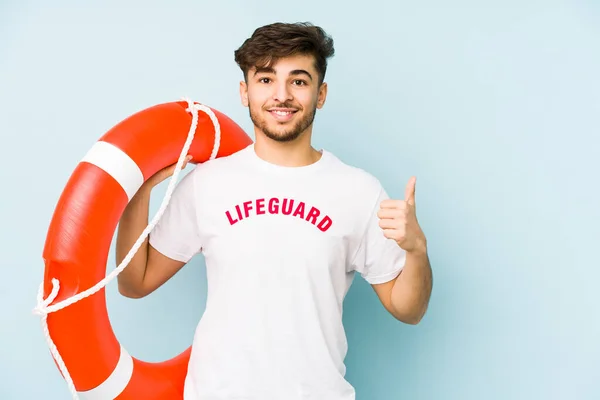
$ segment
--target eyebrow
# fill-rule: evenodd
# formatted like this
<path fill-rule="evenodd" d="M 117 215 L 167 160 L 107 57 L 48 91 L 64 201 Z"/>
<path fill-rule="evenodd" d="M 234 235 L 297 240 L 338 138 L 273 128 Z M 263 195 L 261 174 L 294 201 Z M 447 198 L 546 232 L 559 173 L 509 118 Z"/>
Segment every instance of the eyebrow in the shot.
<path fill-rule="evenodd" d="M 300 69 L 298 69 L 290 72 L 290 76 L 291 74 L 292 76 L 305 74 L 306 75 L 310 78 L 311 82 L 313 79 L 312 75 L 308 72 L 308 71 Z"/>
<path fill-rule="evenodd" d="M 292 70 L 290 73 L 291 76 L 303 75 L 307 75 L 312 82 L 313 78 L 311 74 L 307 71 L 302 69 L 295 69 L 297 70 Z M 256 68 L 254 73 L 253 75 L 255 76 L 260 73 L 275 73 L 275 72 L 274 68 L 270 67 L 259 67 L 261 68 Z"/>

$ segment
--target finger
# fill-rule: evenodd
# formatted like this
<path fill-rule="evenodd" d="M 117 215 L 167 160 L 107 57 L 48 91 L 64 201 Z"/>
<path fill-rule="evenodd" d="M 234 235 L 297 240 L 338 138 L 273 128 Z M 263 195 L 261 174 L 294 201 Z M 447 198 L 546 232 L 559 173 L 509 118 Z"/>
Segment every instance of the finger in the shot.
<path fill-rule="evenodd" d="M 383 229 L 383 235 L 388 239 L 393 239 L 393 230 L 389 229 Z"/>
<path fill-rule="evenodd" d="M 184 160 L 182 164 L 182 165 L 181 169 L 185 169 L 185 168 L 189 162 L 192 158 L 192 156 L 191 155 L 187 155 Z M 175 173 L 174 172 L 176 168 L 176 163 L 172 165 L 171 173 Z"/>
<path fill-rule="evenodd" d="M 405 202 L 401 200 L 385 199 L 387 200 L 383 200 L 380 204 L 380 209 L 401 209 L 405 207 Z"/>
<path fill-rule="evenodd" d="M 411 177 L 406 187 L 405 192 L 405 200 L 408 204 L 413 205 L 415 204 L 415 199 L 416 181 L 416 177 L 412 176 L 414 177 Z"/>
<path fill-rule="evenodd" d="M 382 219 L 389 219 L 400 218 L 404 216 L 406 212 L 405 211 L 405 207 L 401 207 L 403 208 L 385 208 L 381 209 L 377 212 L 377 216 Z"/>
<path fill-rule="evenodd" d="M 379 222 L 379 227 L 383 229 L 398 229 L 403 225 L 402 222 L 396 219 L 380 219 Z"/>
<path fill-rule="evenodd" d="M 383 229 L 383 234 L 386 238 L 398 241 L 401 241 L 403 238 L 403 234 L 400 230 L 394 229 Z"/>

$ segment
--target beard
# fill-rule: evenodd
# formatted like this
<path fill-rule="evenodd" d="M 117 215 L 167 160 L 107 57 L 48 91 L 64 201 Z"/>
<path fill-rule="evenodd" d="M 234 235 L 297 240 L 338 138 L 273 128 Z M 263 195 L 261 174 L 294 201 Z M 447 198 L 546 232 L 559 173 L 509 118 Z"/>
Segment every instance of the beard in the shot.
<path fill-rule="evenodd" d="M 250 117 L 254 125 L 264 133 L 264 135 L 271 139 L 278 142 L 289 142 L 296 139 L 313 123 L 316 113 L 316 106 L 307 114 L 301 119 L 297 121 L 292 125 L 287 127 L 283 124 L 274 121 L 275 128 L 269 128 L 266 120 L 253 110 L 252 106 L 249 106 L 249 111 Z M 284 108 L 294 108 L 290 105 L 286 103 L 277 106 Z"/>

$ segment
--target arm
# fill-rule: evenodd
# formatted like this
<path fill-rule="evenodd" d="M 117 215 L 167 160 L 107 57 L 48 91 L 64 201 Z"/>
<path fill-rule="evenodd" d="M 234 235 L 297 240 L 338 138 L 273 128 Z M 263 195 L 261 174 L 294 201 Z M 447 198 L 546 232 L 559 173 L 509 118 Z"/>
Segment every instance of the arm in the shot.
<path fill-rule="evenodd" d="M 165 256 L 150 245 L 147 237 L 127 266 L 117 277 L 119 291 L 123 296 L 131 298 L 140 298 L 150 294 L 169 279 L 183 267 L 185 263 Z M 149 204 L 152 188 L 173 174 L 175 165 L 172 165 L 160 171 L 143 184 L 127 206 L 120 220 L 117 234 L 116 249 L 116 258 L 117 266 L 121 263 L 148 224 Z"/>
<path fill-rule="evenodd" d="M 372 286 L 383 305 L 395 318 L 402 322 L 409 324 L 418 324 L 425 314 L 428 306 L 432 290 L 433 277 L 426 246 L 424 246 L 420 249 L 406 253 L 406 261 L 403 269 L 399 276 L 395 279 L 385 283 L 373 285 Z"/>
<path fill-rule="evenodd" d="M 383 230 L 384 236 L 389 239 L 393 239 L 400 248 L 406 251 L 406 259 L 401 273 L 394 279 L 388 282 L 372 286 L 384 306 L 396 319 L 409 324 L 417 324 L 423 317 L 428 307 L 432 289 L 432 272 L 427 251 L 427 240 L 416 219 L 414 194 L 416 181 L 413 177 L 407 186 L 405 200 L 385 200 L 381 203 L 378 215 L 380 219 L 379 225 Z"/>

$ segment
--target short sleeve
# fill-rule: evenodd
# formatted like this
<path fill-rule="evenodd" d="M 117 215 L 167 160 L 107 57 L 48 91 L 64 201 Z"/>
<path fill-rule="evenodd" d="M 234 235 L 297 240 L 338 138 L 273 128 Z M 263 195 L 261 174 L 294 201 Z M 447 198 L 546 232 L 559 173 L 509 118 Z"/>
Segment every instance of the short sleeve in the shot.
<path fill-rule="evenodd" d="M 383 231 L 379 225 L 379 219 L 377 213 L 381 202 L 389 197 L 384 189 L 380 187 L 380 192 L 374 205 L 369 211 L 368 219 L 364 233 L 352 263 L 352 269 L 360 273 L 363 278 L 370 284 L 375 284 L 384 283 L 396 278 L 400 273 L 406 261 L 406 252 L 395 241 L 384 236 Z"/>
<path fill-rule="evenodd" d="M 194 170 L 182 178 L 173 191 L 171 198 L 163 214 L 149 236 L 149 242 L 151 246 L 167 257 L 183 262 L 187 262 L 196 254 L 201 250 L 200 234 L 199 229 L 196 209 L 197 205 L 196 200 Z"/>

